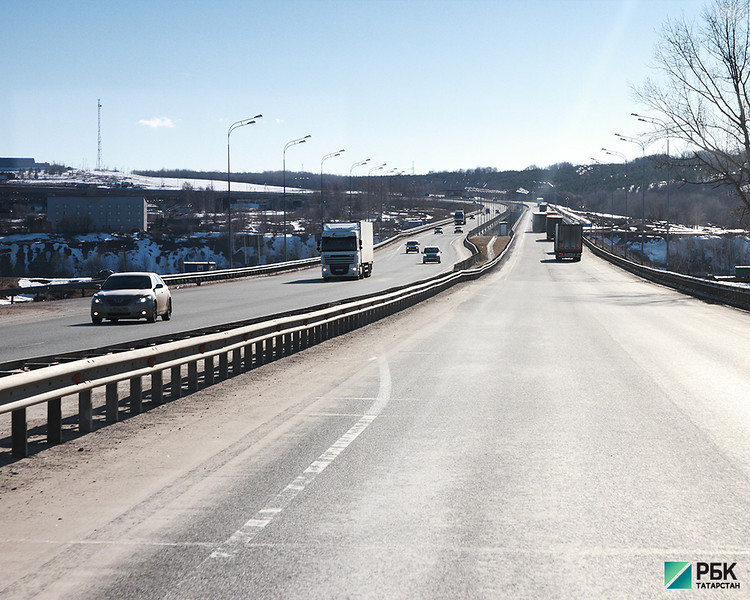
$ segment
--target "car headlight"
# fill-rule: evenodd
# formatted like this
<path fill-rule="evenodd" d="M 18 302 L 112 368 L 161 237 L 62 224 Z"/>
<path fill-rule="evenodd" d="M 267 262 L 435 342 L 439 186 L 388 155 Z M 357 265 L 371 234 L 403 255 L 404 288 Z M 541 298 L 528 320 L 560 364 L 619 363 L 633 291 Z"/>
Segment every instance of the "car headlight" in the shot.
<path fill-rule="evenodd" d="M 92 302 L 95 304 L 100 304 L 102 303 L 102 299 L 98 295 L 94 295 L 92 298 Z"/>
<path fill-rule="evenodd" d="M 153 296 L 149 295 L 145 295 L 138 298 L 137 302 L 139 303 L 143 303 L 152 302 L 153 300 Z"/>

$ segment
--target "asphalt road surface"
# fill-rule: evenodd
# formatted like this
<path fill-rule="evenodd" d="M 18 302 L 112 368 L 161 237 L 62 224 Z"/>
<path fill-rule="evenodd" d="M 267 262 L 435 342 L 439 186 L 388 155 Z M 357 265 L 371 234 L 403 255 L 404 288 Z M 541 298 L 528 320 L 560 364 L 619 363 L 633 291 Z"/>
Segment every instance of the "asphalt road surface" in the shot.
<path fill-rule="evenodd" d="M 430 232 L 413 236 L 424 244 L 438 245 L 443 253 L 441 264 L 422 264 L 421 254 L 406 254 L 404 243 L 389 245 L 376 252 L 372 277 L 357 281 L 347 280 L 322 281 L 320 266 L 294 272 L 172 290 L 174 311 L 172 321 L 149 324 L 144 320 L 113 323 L 106 321 L 101 325 L 92 325 L 90 317 L 90 297 L 5 309 L 0 317 L 0 332 L 2 336 L 0 347 L 0 362 L 99 347 L 155 336 L 248 319 L 370 293 L 402 285 L 451 270 L 454 263 L 471 255 L 463 245 L 464 235 L 452 233 L 453 228 L 445 227 L 442 235 Z"/>
<path fill-rule="evenodd" d="M 511 257 L 501 269 L 381 322 L 0 469 L 0 598 L 379 598 L 743 598 L 750 583 L 750 480 L 750 317 L 745 312 L 703 302 L 642 281 L 586 253 L 580 263 L 555 263 L 542 236 L 521 230 Z M 695 580 L 698 562 L 731 563 L 741 590 L 689 591 L 666 590 L 664 561 L 691 561 Z"/>

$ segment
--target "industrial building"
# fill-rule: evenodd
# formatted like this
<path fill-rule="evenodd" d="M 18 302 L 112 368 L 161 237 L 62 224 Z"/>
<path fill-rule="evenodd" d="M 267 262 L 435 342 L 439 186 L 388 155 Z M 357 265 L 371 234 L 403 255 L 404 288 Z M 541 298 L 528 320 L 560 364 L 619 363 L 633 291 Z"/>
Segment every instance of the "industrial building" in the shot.
<path fill-rule="evenodd" d="M 63 231 L 73 229 L 89 230 L 99 232 L 118 232 L 147 231 L 147 212 L 145 196 L 99 195 L 77 196 L 62 196 L 50 195 L 47 199 L 47 217 L 52 225 L 53 231 Z"/>

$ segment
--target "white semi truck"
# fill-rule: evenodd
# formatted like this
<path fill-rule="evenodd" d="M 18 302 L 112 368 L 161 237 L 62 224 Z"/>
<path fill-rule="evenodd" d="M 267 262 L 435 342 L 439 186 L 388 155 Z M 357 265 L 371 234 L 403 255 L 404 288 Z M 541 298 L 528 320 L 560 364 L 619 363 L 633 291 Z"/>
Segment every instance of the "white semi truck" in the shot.
<path fill-rule="evenodd" d="M 325 280 L 336 278 L 355 278 L 359 279 L 371 276 L 373 265 L 373 224 L 369 221 L 360 221 L 341 223 L 325 223 L 321 232 L 320 247 L 322 270 L 322 275 Z"/>

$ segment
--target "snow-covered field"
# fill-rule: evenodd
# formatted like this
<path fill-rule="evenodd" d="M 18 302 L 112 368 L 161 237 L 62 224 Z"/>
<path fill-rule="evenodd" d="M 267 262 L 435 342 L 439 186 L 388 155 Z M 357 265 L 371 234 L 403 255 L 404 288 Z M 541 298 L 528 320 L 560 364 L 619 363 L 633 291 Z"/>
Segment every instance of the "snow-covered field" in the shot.
<path fill-rule="evenodd" d="M 226 191 L 228 186 L 227 179 L 202 179 L 186 178 L 150 177 L 111 171 L 94 171 L 72 170 L 63 175 L 55 177 L 41 173 L 38 179 L 23 179 L 13 180 L 14 184 L 38 185 L 61 184 L 71 185 L 84 184 L 108 186 L 120 186 L 124 185 L 151 189 L 159 189 L 180 190 L 187 184 L 196 189 L 212 189 L 216 191 Z M 283 188 L 279 186 L 270 186 L 232 181 L 231 190 L 241 192 L 252 192 L 283 193 Z M 287 186 L 287 192 L 298 194 L 303 193 L 313 193 L 309 190 Z"/>
<path fill-rule="evenodd" d="M 226 237 L 216 233 L 194 234 L 172 238 L 144 233 L 140 234 L 89 234 L 77 236 L 65 236 L 58 234 L 25 234 L 0 237 L 0 276 L 9 277 L 37 273 L 46 277 L 96 276 L 103 268 L 116 271 L 143 270 L 165 274 L 182 272 L 184 261 L 213 261 L 218 269 L 227 268 Z M 248 245 L 243 244 L 243 235 L 235 238 L 235 264 L 267 264 L 284 260 L 284 237 L 267 234 L 264 238 L 250 237 L 255 242 Z M 289 259 L 309 258 L 317 255 L 316 242 L 312 236 L 291 234 L 287 236 L 286 254 Z"/>

